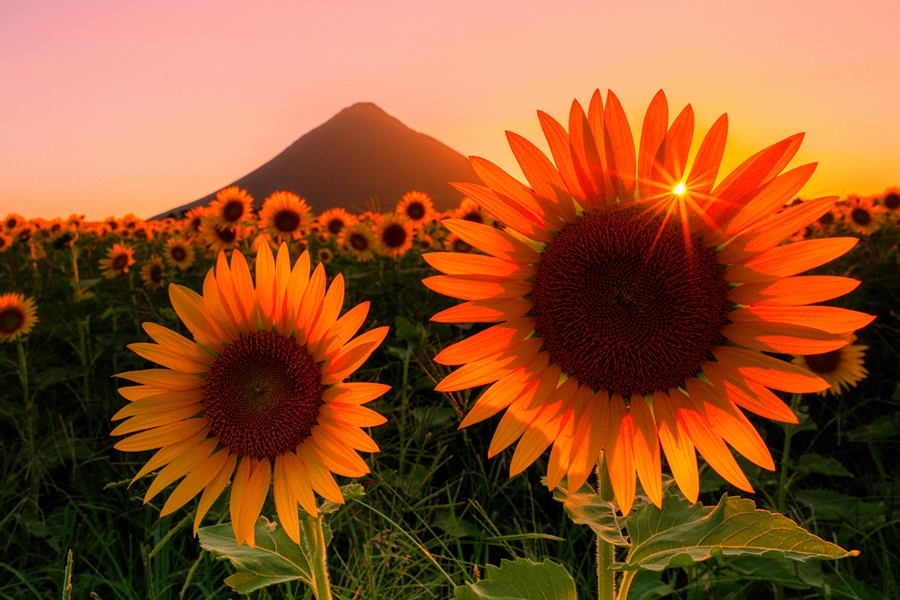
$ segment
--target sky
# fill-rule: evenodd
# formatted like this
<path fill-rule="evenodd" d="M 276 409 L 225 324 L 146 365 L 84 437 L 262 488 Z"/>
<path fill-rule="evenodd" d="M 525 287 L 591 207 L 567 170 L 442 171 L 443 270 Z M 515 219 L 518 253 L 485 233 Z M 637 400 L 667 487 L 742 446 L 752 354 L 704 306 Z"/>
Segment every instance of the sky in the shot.
<path fill-rule="evenodd" d="M 546 149 L 536 115 L 539 108 L 565 123 L 573 98 L 586 107 L 593 91 L 612 89 L 621 101 L 637 138 L 644 112 L 657 90 L 665 90 L 672 118 L 689 102 L 697 118 L 694 147 L 719 115 L 729 113 L 729 139 L 720 176 L 760 149 L 799 131 L 807 134 L 793 165 L 820 163 L 800 197 L 879 193 L 900 183 L 900 3 L 895 0 L 704 0 L 689 2 L 647 0 L 529 1 L 456 0 L 436 3 L 418 0 L 223 2 L 168 1 L 140 2 L 0 0 L 0 213 L 49 218 L 77 213 L 96 219 L 133 213 L 145 218 L 212 193 L 270 160 L 295 140 L 355 102 L 373 102 L 411 128 L 434 137 L 463 154 L 484 157 L 521 176 L 503 132 L 513 130 Z"/>

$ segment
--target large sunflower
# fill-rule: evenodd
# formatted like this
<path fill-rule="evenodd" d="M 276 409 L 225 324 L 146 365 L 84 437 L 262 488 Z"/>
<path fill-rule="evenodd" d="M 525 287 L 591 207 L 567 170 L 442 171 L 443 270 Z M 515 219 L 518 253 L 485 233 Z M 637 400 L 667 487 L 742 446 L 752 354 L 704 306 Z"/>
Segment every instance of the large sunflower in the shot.
<path fill-rule="evenodd" d="M 237 543 L 254 545 L 254 526 L 268 493 L 270 482 L 274 482 L 274 501 L 282 525 L 291 538 L 299 543 L 297 502 L 308 513 L 316 515 L 314 491 L 333 502 L 344 502 L 331 472 L 356 478 L 370 471 L 355 450 L 375 452 L 379 448 L 362 429 L 384 423 L 384 417 L 360 405 L 383 395 L 390 386 L 374 383 L 345 383 L 384 339 L 388 327 L 376 328 L 352 340 L 368 313 L 367 301 L 338 318 L 344 295 L 343 276 L 337 275 L 326 292 L 325 269 L 319 264 L 310 276 L 310 258 L 305 251 L 291 269 L 287 247 L 283 243 L 274 259 L 267 245 L 261 245 L 256 260 L 255 288 L 245 257 L 234 250 L 230 266 L 223 252 L 206 277 L 202 295 L 172 283 L 169 288 L 173 307 L 194 337 L 194 342 L 157 324 L 144 323 L 145 331 L 157 342 L 128 345 L 135 353 L 164 367 L 123 373 L 117 376 L 141 384 L 119 389 L 131 403 L 113 416 L 113 420 L 128 419 L 113 430 L 112 435 L 134 434 L 114 446 L 121 451 L 159 450 L 134 478 L 161 469 L 145 495 L 145 503 L 178 479 L 184 477 L 162 508 L 162 517 L 174 511 L 202 492 L 195 520 L 195 532 L 206 512 L 231 480 L 230 511 Z"/>
<path fill-rule="evenodd" d="M 765 444 L 739 407 L 777 421 L 796 422 L 795 415 L 770 389 L 801 393 L 824 390 L 829 384 L 809 371 L 764 353 L 828 352 L 848 344 L 841 335 L 870 323 L 870 316 L 834 307 L 808 305 L 843 295 L 859 284 L 844 277 L 794 276 L 845 253 L 858 240 L 844 237 L 778 245 L 835 205 L 836 198 L 821 198 L 783 209 L 810 177 L 816 165 L 805 165 L 780 174 L 798 149 L 802 135 L 793 136 L 755 154 L 715 186 L 726 138 L 727 120 L 724 114 L 706 134 L 689 174 L 685 167 L 693 133 L 693 112 L 688 105 L 669 127 L 667 101 L 660 91 L 645 116 L 638 153 L 622 107 L 610 91 L 605 108 L 597 90 L 586 115 L 577 101 L 572 104 L 568 132 L 547 114 L 538 114 L 556 165 L 535 146 L 514 133 L 506 135 L 530 186 L 523 185 L 493 164 L 473 156 L 472 165 L 487 187 L 456 183 L 456 187 L 507 226 L 502 230 L 456 218 L 443 223 L 464 241 L 488 254 L 431 253 L 423 257 L 443 274 L 423 281 L 430 289 L 468 302 L 435 314 L 433 321 L 497 323 L 435 356 L 436 363 L 463 366 L 439 382 L 438 391 L 454 391 L 492 383 L 468 413 L 461 426 L 471 425 L 505 409 L 488 452 L 494 455 L 517 441 L 510 474 L 521 472 L 551 445 L 547 481 L 552 490 L 567 474 L 569 490 L 582 486 L 603 451 L 619 508 L 627 515 L 633 503 L 636 473 L 650 499 L 659 507 L 662 501 L 660 444 L 681 490 L 694 502 L 699 488 L 695 448 L 717 472 L 740 489 L 753 491 L 726 444 L 767 470 L 775 467 Z"/>

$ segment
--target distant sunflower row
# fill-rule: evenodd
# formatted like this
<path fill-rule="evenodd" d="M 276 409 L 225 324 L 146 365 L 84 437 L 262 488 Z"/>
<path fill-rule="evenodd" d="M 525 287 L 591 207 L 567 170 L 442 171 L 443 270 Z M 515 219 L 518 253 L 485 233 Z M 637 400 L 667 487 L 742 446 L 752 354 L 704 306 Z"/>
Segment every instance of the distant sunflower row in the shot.
<path fill-rule="evenodd" d="M 136 264 L 145 287 L 152 290 L 162 287 L 165 268 L 183 271 L 190 269 L 199 257 L 213 258 L 221 251 L 240 249 L 255 252 L 262 243 L 275 250 L 283 241 L 302 251 L 308 249 L 324 264 L 338 256 L 365 263 L 377 256 L 397 258 L 411 252 L 438 250 L 468 252 L 472 247 L 439 225 L 441 219 L 451 217 L 492 225 L 495 221 L 471 199 L 465 198 L 455 210 L 439 212 L 426 192 L 411 191 L 404 195 L 392 212 L 381 213 L 372 210 L 356 215 L 342 208 L 333 208 L 315 216 L 304 199 L 289 191 L 276 191 L 265 199 L 258 214 L 253 211 L 253 197 L 245 190 L 233 185 L 218 192 L 215 200 L 207 206 L 195 207 L 184 214 L 184 218 L 145 221 L 132 214 L 119 218 L 111 217 L 99 222 L 91 222 L 78 215 L 54 219 L 27 219 L 16 213 L 8 214 L 0 226 L 0 254 L 20 245 L 35 261 L 75 245 L 88 245 L 90 255 L 102 254 L 96 263 L 102 276 L 111 279 L 130 270 Z M 134 254 L 143 255 L 139 265 Z"/>
<path fill-rule="evenodd" d="M 816 221 L 809 225 L 795 236 L 796 239 L 815 238 L 844 234 L 871 235 L 883 229 L 900 227 L 900 188 L 890 188 L 881 196 L 863 197 L 852 195 L 837 202 L 833 209 L 825 213 Z M 798 198 L 794 204 L 803 202 Z"/>

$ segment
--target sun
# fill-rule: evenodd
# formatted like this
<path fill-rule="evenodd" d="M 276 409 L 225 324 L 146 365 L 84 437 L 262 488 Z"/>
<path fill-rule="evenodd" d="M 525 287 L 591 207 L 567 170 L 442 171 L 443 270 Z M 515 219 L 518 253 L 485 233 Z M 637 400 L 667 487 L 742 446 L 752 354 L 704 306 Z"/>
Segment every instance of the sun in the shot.
<path fill-rule="evenodd" d="M 498 228 L 461 218 L 442 221 L 453 234 L 484 254 L 430 253 L 422 256 L 442 274 L 422 281 L 433 291 L 465 301 L 431 317 L 438 323 L 489 323 L 486 329 L 441 351 L 434 359 L 439 365 L 462 366 L 442 379 L 435 389 L 448 392 L 488 385 L 461 423 L 466 427 L 504 411 L 489 449 L 490 457 L 517 442 L 509 472 L 518 474 L 551 447 L 546 481 L 551 490 L 567 475 L 569 490 L 581 487 L 603 454 L 620 510 L 630 512 L 638 478 L 654 505 L 662 505 L 661 458 L 664 454 L 680 489 L 693 502 L 700 491 L 695 449 L 724 478 L 742 490 L 753 491 L 728 446 L 759 466 L 773 471 L 774 463 L 764 442 L 741 409 L 784 422 L 797 422 L 794 414 L 771 390 L 804 393 L 823 391 L 830 384 L 814 373 L 776 357 L 782 354 L 831 352 L 848 345 L 844 335 L 868 324 L 874 317 L 841 308 L 813 305 L 851 292 L 860 282 L 844 277 L 798 276 L 848 251 L 858 241 L 852 237 L 781 243 L 831 209 L 838 198 L 820 198 L 785 208 L 812 175 L 815 164 L 784 170 L 799 148 L 803 135 L 793 136 L 760 151 L 716 184 L 727 132 L 727 116 L 718 119 L 702 141 L 690 170 L 686 169 L 695 123 L 690 104 L 669 124 L 667 100 L 660 90 L 648 108 L 637 149 L 621 103 L 611 91 L 604 104 L 598 89 L 586 113 L 577 101 L 572 104 L 568 130 L 542 111 L 538 114 L 553 160 L 520 135 L 506 134 L 528 184 L 520 183 L 491 162 L 472 156 L 471 164 L 485 186 L 457 182 L 455 187 L 505 226 Z"/>

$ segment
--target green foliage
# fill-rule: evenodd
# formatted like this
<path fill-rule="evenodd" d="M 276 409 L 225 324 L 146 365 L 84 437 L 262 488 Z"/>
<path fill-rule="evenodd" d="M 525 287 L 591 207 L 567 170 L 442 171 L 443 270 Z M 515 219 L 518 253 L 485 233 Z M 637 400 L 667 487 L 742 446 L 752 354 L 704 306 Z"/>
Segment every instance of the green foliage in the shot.
<path fill-rule="evenodd" d="M 779 514 L 757 509 L 751 500 L 724 495 L 715 508 L 691 503 L 672 494 L 667 494 L 661 509 L 651 505 L 635 511 L 627 520 L 632 543 L 626 560 L 614 567 L 621 570 L 645 569 L 656 571 L 675 566 L 685 566 L 717 556 L 758 556 L 806 561 L 813 558 L 832 559 L 859 555 L 858 551 L 847 551 L 808 532 L 789 519 Z"/>
<path fill-rule="evenodd" d="M 521 557 L 513 561 L 503 560 L 499 568 L 491 565 L 486 567 L 485 578 L 477 583 L 458 587 L 453 591 L 457 600 L 576 600 L 575 582 L 564 567 L 547 559 L 540 564 Z"/>

